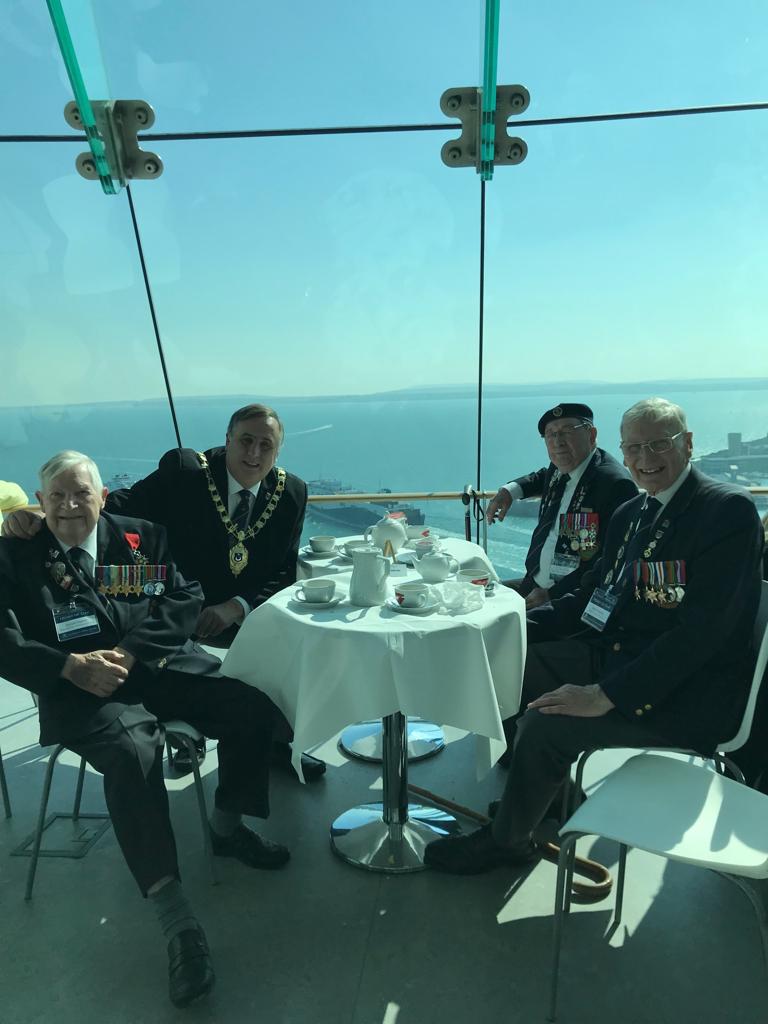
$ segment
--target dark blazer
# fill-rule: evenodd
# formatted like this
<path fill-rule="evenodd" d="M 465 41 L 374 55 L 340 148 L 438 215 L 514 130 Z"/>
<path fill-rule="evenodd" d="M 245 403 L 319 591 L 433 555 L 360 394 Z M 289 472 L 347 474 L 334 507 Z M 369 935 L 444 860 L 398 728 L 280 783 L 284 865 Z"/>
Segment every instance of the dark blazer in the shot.
<path fill-rule="evenodd" d="M 249 557 L 247 567 L 236 577 L 229 566 L 230 535 L 224 527 L 209 492 L 205 474 L 193 449 L 173 449 L 162 457 L 157 470 L 128 489 L 109 493 L 106 506 L 109 511 L 141 517 L 165 525 L 174 561 L 188 578 L 199 580 L 203 588 L 205 606 L 222 603 L 236 596 L 242 596 L 252 608 L 295 581 L 299 545 L 307 499 L 306 483 L 292 474 L 286 474 L 285 488 L 275 510 L 260 532 L 246 542 Z M 226 508 L 228 489 L 224 448 L 214 448 L 205 452 L 215 484 Z M 255 523 L 277 485 L 277 472 L 273 469 L 261 484 L 250 521 Z"/>
<path fill-rule="evenodd" d="M 550 599 L 560 597 L 578 587 L 583 576 L 599 553 L 603 543 L 610 518 L 620 505 L 637 495 L 637 487 L 617 460 L 602 449 L 596 448 L 592 460 L 581 477 L 568 508 L 568 513 L 591 512 L 598 515 L 598 529 L 596 546 L 587 552 L 576 569 L 553 584 L 549 591 Z M 520 485 L 524 498 L 539 497 L 545 494 L 557 469 L 551 462 L 549 466 L 529 475 L 517 478 L 514 482 Z M 567 543 L 563 540 L 559 540 L 555 550 L 567 552 Z M 531 550 L 540 542 L 535 529 L 531 542 Z M 533 586 L 533 574 L 526 574 L 526 581 Z M 559 525 L 557 519 L 553 528 L 557 529 Z"/>
<path fill-rule="evenodd" d="M 39 695 L 40 743 L 66 742 L 104 727 L 120 715 L 124 703 L 138 703 L 148 676 L 159 677 L 166 667 L 194 674 L 216 674 L 221 663 L 189 641 L 202 605 L 202 591 L 198 583 L 188 583 L 170 560 L 164 528 L 147 522 L 102 513 L 98 525 L 97 565 L 133 565 L 137 559 L 125 533 L 139 535 L 138 553 L 151 563 L 166 566 L 165 592 L 160 596 L 135 595 L 99 596 L 94 587 L 79 577 L 77 594 L 63 588 L 53 578 L 50 563 L 63 562 L 74 577 L 78 575 L 46 526 L 29 542 L 0 537 L 0 661 L 3 677 Z M 69 654 L 108 649 L 119 645 L 138 660 L 127 681 L 107 700 L 81 690 L 60 676 Z M 58 641 L 51 609 L 67 602 L 73 597 L 97 616 L 100 632 L 67 641 Z"/>
<path fill-rule="evenodd" d="M 632 573 L 626 573 L 617 604 L 603 633 L 584 626 L 580 618 L 596 586 L 605 586 L 607 574 L 613 569 L 630 524 L 636 522 L 645 498 L 642 494 L 619 509 L 610 522 L 601 558 L 583 578 L 579 590 L 529 614 L 529 638 L 532 642 L 578 634 L 599 649 L 603 662 L 599 683 L 618 711 L 669 738 L 671 742 L 707 752 L 736 732 L 744 708 L 754 660 L 751 650 L 752 630 L 760 598 L 762 531 L 754 504 L 742 489 L 714 482 L 694 468 L 646 535 L 648 544 L 659 531 L 663 534 L 648 561 L 684 561 L 686 578 L 683 599 L 673 608 L 663 608 L 636 597 Z M 629 549 L 630 558 L 644 560 L 642 544 Z"/>

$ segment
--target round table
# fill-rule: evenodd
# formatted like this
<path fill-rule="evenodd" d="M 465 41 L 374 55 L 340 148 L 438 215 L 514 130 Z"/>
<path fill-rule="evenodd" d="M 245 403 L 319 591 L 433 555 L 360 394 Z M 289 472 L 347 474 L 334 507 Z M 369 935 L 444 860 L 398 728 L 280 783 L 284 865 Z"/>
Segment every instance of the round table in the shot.
<path fill-rule="evenodd" d="M 439 610 L 426 615 L 408 615 L 388 607 L 356 607 L 348 602 L 349 571 L 333 576 L 343 600 L 331 608 L 308 607 L 295 599 L 293 587 L 282 591 L 248 615 L 225 658 L 221 671 L 258 687 L 273 700 L 294 727 L 293 764 L 301 778 L 300 752 L 312 749 L 339 732 L 350 720 L 381 719 L 383 723 L 383 801 L 347 810 L 332 824 L 331 837 L 334 850 L 348 862 L 373 870 L 400 872 L 422 869 L 424 845 L 459 828 L 453 817 L 442 810 L 407 803 L 406 716 L 419 715 L 476 733 L 478 778 L 487 772 L 506 747 L 502 720 L 518 711 L 525 656 L 525 607 L 523 599 L 511 589 L 499 587 L 479 610 L 456 615 Z"/>

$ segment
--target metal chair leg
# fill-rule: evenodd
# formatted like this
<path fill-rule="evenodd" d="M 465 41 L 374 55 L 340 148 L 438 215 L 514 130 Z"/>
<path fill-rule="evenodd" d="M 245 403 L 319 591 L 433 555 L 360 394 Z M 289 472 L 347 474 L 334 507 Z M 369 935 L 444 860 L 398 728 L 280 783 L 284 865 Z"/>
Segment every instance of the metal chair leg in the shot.
<path fill-rule="evenodd" d="M 73 821 L 79 818 L 86 766 L 85 756 L 81 758 L 72 815 Z"/>
<path fill-rule="evenodd" d="M 49 757 L 41 799 L 36 830 L 27 877 L 25 896 L 26 902 L 31 899 L 37 866 L 39 858 L 45 819 L 55 765 L 59 756 L 65 748 L 60 743 Z"/>
<path fill-rule="evenodd" d="M 2 762 L 2 753 L 0 750 L 0 790 L 1 788 L 6 819 L 12 817 L 12 811 L 3 763 Z"/>
<path fill-rule="evenodd" d="M 623 909 L 623 901 L 625 877 L 626 863 L 628 849 L 626 845 L 620 843 L 620 848 L 618 869 L 615 898 L 614 915 L 610 928 L 612 930 L 618 927 L 621 921 Z"/>
<path fill-rule="evenodd" d="M 203 835 L 203 843 L 210 871 L 212 885 L 218 884 L 218 879 L 213 852 L 204 790 L 199 768 L 196 748 L 193 740 L 186 736 L 174 734 L 177 739 L 182 741 L 189 755 L 192 766 Z"/>
<path fill-rule="evenodd" d="M 575 843 L 582 833 L 567 833 L 561 840 L 556 886 L 555 904 L 553 922 L 553 945 L 551 979 L 550 1000 L 548 1021 L 556 1021 L 560 958 L 562 942 L 563 923 L 565 918 L 567 868 L 571 855 L 575 850 Z"/>

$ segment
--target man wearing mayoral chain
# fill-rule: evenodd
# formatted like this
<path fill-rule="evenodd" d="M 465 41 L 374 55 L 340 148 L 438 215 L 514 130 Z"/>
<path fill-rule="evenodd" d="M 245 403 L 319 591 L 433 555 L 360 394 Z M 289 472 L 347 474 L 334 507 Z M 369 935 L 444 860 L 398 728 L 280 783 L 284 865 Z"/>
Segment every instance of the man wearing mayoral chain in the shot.
<path fill-rule="evenodd" d="M 663 399 L 653 398 L 638 402 L 625 413 L 621 425 L 621 447 L 625 462 L 642 493 L 624 504 L 611 519 L 600 555 L 575 591 L 529 613 L 527 656 L 521 714 L 518 718 L 507 783 L 491 824 L 465 836 L 439 840 L 426 847 L 425 862 L 440 870 L 463 874 L 483 872 L 500 865 L 525 863 L 538 856 L 533 836 L 580 753 L 591 748 L 673 746 L 711 755 L 719 741 L 736 733 L 745 706 L 753 663 L 752 632 L 760 597 L 763 535 L 755 505 L 741 488 L 712 481 L 690 465 L 692 438 L 682 408 Z"/>
<path fill-rule="evenodd" d="M 611 515 L 621 504 L 637 494 L 637 489 L 619 463 L 608 452 L 596 447 L 597 431 L 592 410 L 583 403 L 560 403 L 544 413 L 538 421 L 538 432 L 544 440 L 550 461 L 548 466 L 504 484 L 489 504 L 487 514 L 488 522 L 503 521 L 515 499 L 541 497 L 538 520 L 525 561 L 525 577 L 507 582 L 526 599 L 526 608 L 531 609 L 574 590 L 600 550 Z"/>
<path fill-rule="evenodd" d="M 94 462 L 80 452 L 62 451 L 40 469 L 39 501 L 47 518 L 31 541 L 0 538 L 0 661 L 5 678 L 39 695 L 40 744 L 63 743 L 103 775 L 105 798 L 119 845 L 140 889 L 155 907 L 168 946 L 170 999 L 181 1007 L 211 990 L 214 976 L 205 936 L 180 885 L 176 849 L 163 777 L 164 721 L 179 717 L 218 740 L 218 782 L 210 825 L 213 854 L 234 857 L 253 868 L 278 869 L 290 859 L 288 850 L 259 836 L 243 824 L 242 815 L 268 817 L 269 748 L 274 708 L 264 695 L 250 685 L 219 675 L 220 661 L 189 640 L 203 604 L 201 585 L 187 582 L 172 560 L 163 527 L 143 520 L 102 512 L 107 492 Z"/>
<path fill-rule="evenodd" d="M 249 404 L 233 413 L 226 431 L 225 446 L 198 452 L 192 449 L 172 449 L 161 458 L 157 469 L 131 487 L 108 493 L 106 511 L 143 518 L 164 525 L 175 562 L 187 577 L 200 581 L 205 602 L 193 631 L 197 638 L 215 646 L 229 646 L 245 616 L 279 590 L 295 582 L 298 551 L 308 494 L 305 482 L 275 464 L 285 434 L 277 411 L 261 404 Z M 273 763 L 291 771 L 287 723 L 278 719 L 276 742 L 273 748 Z M 32 536 L 37 525 L 31 512 L 16 512 L 4 527 L 4 534 L 21 537 Z M 319 778 L 325 770 L 324 762 L 303 754 L 302 769 L 307 782 Z M 178 752 L 175 763 L 181 768 L 184 752 Z"/>

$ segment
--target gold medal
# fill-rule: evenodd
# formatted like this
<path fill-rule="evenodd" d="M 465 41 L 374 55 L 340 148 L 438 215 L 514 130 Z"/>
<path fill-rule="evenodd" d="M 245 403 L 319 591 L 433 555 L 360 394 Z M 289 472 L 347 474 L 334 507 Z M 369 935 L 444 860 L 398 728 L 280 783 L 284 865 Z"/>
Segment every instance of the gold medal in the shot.
<path fill-rule="evenodd" d="M 235 545 L 230 548 L 229 555 L 230 570 L 236 576 L 247 567 L 249 557 L 247 549 L 241 539 Z"/>

